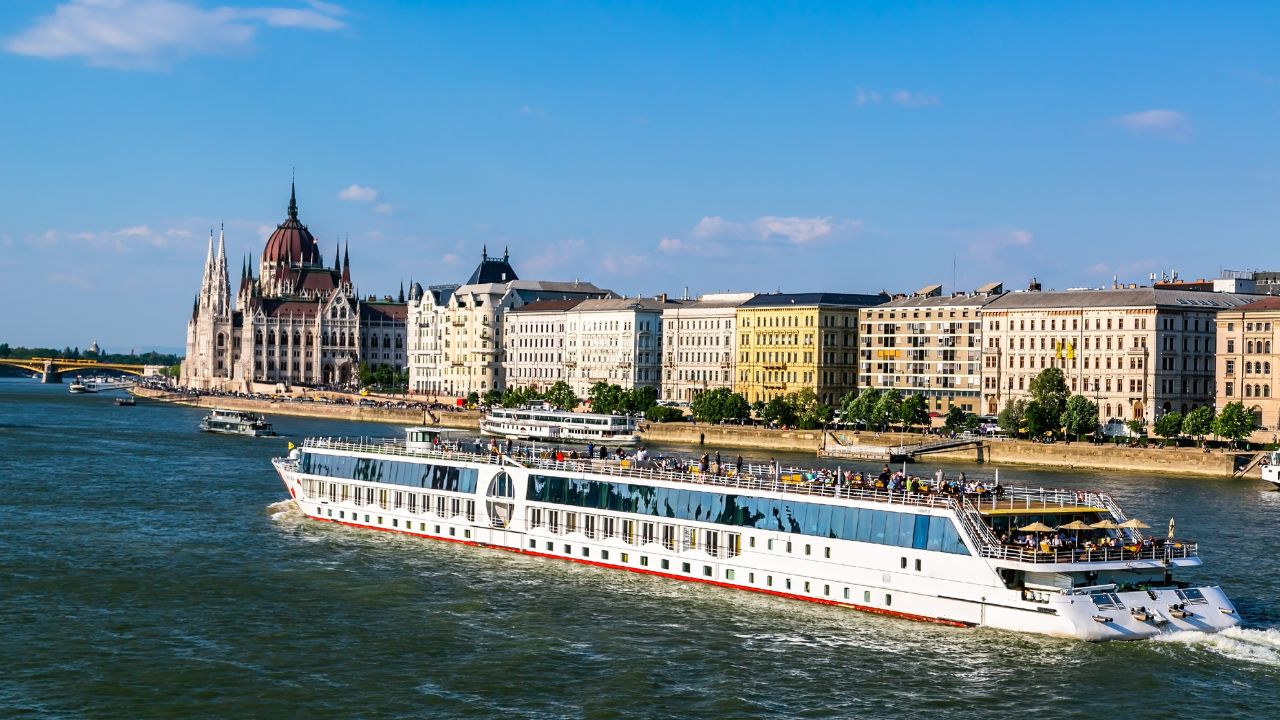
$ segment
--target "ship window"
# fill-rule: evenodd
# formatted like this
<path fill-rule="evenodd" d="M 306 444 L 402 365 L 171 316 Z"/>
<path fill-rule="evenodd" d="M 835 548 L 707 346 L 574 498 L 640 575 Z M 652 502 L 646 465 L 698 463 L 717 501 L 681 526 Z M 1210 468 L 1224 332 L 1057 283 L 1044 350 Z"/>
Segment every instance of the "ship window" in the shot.
<path fill-rule="evenodd" d="M 565 544 L 563 547 L 563 552 L 566 554 L 571 554 L 572 552 L 571 546 L 569 544 Z"/>
<path fill-rule="evenodd" d="M 704 565 L 703 570 L 703 575 L 706 577 L 712 577 L 713 573 L 712 567 L 709 565 Z"/>
<path fill-rule="evenodd" d="M 851 597 L 850 589 L 846 587 L 846 588 L 843 589 L 843 597 L 846 601 L 847 600 L 851 599 L 850 595 Z"/>
<path fill-rule="evenodd" d="M 773 579 L 771 575 L 768 575 L 766 579 L 766 585 L 770 587 L 772 587 L 773 583 Z"/>
<path fill-rule="evenodd" d="M 546 549 L 549 553 L 550 552 L 554 551 L 554 544 L 551 542 L 547 542 L 545 543 Z"/>
<path fill-rule="evenodd" d="M 726 580 L 730 580 L 731 581 L 735 579 L 735 571 L 732 569 L 725 569 L 725 576 Z"/>
<path fill-rule="evenodd" d="M 691 573 L 691 564 L 685 561 L 682 565 L 682 572 L 687 573 Z"/>
<path fill-rule="evenodd" d="M 629 561 L 629 553 L 621 553 L 621 562 L 624 563 L 628 563 Z"/>
<path fill-rule="evenodd" d="M 804 585 L 804 590 L 807 594 L 811 591 L 810 588 L 810 582 L 805 580 Z"/>
<path fill-rule="evenodd" d="M 662 559 L 660 562 L 660 567 L 665 570 L 670 569 L 670 561 L 667 559 Z"/>
<path fill-rule="evenodd" d="M 754 585 L 755 581 L 754 573 L 750 572 L 748 576 L 748 582 Z"/>
<path fill-rule="evenodd" d="M 885 605 L 887 606 L 891 606 L 892 602 L 892 595 L 890 594 L 886 594 L 885 597 Z"/>
<path fill-rule="evenodd" d="M 831 548 L 829 547 L 825 547 L 824 550 L 824 554 L 825 558 L 831 558 Z"/>
<path fill-rule="evenodd" d="M 864 591 L 864 602 L 869 603 L 871 602 L 871 595 L 870 591 Z"/>
<path fill-rule="evenodd" d="M 915 561 L 915 570 L 918 572 L 922 571 L 922 560 L 918 558 Z"/>
<path fill-rule="evenodd" d="M 582 556 L 584 557 L 588 557 L 590 556 L 590 552 L 589 548 L 584 546 L 582 549 Z"/>
<path fill-rule="evenodd" d="M 530 539 L 529 542 L 529 547 L 532 549 L 536 549 L 536 540 Z"/>
<path fill-rule="evenodd" d="M 648 562 L 649 558 L 646 556 L 641 556 L 640 559 L 640 565 L 643 566 L 648 566 Z"/>
<path fill-rule="evenodd" d="M 609 559 L 609 551 L 607 550 L 601 550 L 601 557 L 604 561 Z"/>
<path fill-rule="evenodd" d="M 902 569 L 906 569 L 907 565 L 907 559 L 905 556 L 900 558 L 900 566 Z"/>

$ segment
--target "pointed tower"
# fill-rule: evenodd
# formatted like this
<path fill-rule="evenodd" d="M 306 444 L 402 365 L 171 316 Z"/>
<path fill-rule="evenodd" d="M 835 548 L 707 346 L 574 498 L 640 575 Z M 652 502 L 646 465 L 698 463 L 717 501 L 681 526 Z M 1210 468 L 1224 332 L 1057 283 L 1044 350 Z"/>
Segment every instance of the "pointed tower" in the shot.
<path fill-rule="evenodd" d="M 214 315 L 220 318 L 229 317 L 231 310 L 231 298 L 225 248 L 225 227 L 220 225 L 218 248 L 214 266 L 210 290 L 210 303 Z"/>
<path fill-rule="evenodd" d="M 349 261 L 349 240 L 344 248 L 343 256 L 342 279 L 343 285 L 350 286 L 351 280 Z"/>
<path fill-rule="evenodd" d="M 213 231 L 211 227 L 208 241 L 206 259 L 202 273 L 201 287 L 197 299 L 197 307 L 208 306 L 210 302 L 214 271 L 213 236 Z"/>

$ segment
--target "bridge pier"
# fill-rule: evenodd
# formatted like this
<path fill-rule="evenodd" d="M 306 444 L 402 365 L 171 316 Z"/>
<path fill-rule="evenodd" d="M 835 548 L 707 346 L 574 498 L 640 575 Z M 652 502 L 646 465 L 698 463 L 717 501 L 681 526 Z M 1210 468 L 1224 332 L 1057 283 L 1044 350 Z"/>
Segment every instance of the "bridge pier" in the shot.
<path fill-rule="evenodd" d="M 45 363 L 42 373 L 41 382 L 47 384 L 58 384 L 62 383 L 62 374 L 54 369 L 54 365 L 51 363 Z"/>

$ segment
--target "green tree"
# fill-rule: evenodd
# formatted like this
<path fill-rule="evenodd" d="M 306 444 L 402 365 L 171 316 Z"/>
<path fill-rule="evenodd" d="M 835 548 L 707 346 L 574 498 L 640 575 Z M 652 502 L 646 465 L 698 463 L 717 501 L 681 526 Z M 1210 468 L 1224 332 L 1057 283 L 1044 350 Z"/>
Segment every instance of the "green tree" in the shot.
<path fill-rule="evenodd" d="M 485 393 L 483 398 L 486 405 L 493 406 L 500 406 L 504 397 L 504 393 L 496 389 L 490 389 Z"/>
<path fill-rule="evenodd" d="M 621 408 L 624 412 L 632 414 L 645 413 L 656 405 L 658 393 L 655 387 L 649 386 L 644 386 L 625 390 L 620 389 Z"/>
<path fill-rule="evenodd" d="M 1195 438 L 1202 444 L 1205 436 L 1212 432 L 1215 419 L 1214 409 L 1210 406 L 1204 406 L 1192 409 L 1183 419 L 1182 433 Z"/>
<path fill-rule="evenodd" d="M 1237 401 L 1226 405 L 1214 420 L 1212 426 L 1214 434 L 1227 439 L 1234 443 L 1250 435 L 1255 427 L 1253 414 L 1246 410 L 1242 402 Z"/>
<path fill-rule="evenodd" d="M 840 414 L 841 422 L 852 424 L 857 423 L 869 426 L 877 403 L 881 394 L 877 388 L 866 387 L 856 394 L 851 391 L 841 398 L 840 405 Z"/>
<path fill-rule="evenodd" d="M 662 406 L 655 405 L 645 413 L 645 419 L 654 422 L 672 422 L 684 419 L 684 414 L 679 408 Z"/>
<path fill-rule="evenodd" d="M 369 368 L 368 364 L 361 362 L 357 368 L 357 379 L 360 386 L 365 387 L 372 385 L 375 380 L 374 372 Z"/>
<path fill-rule="evenodd" d="M 579 400 L 568 383 L 560 379 L 552 385 L 547 391 L 545 395 L 545 400 L 555 407 L 562 410 L 572 410 L 576 408 L 579 403 Z"/>
<path fill-rule="evenodd" d="M 473 391 L 467 395 L 466 400 L 466 404 L 473 407 L 479 404 L 480 399 L 479 392 Z"/>
<path fill-rule="evenodd" d="M 795 417 L 793 407 L 784 396 L 775 396 L 765 403 L 761 413 L 761 418 L 767 422 L 774 423 L 781 425 L 795 425 Z"/>
<path fill-rule="evenodd" d="M 1035 437 L 1040 437 L 1049 433 L 1056 433 L 1059 428 L 1060 414 L 1056 415 L 1045 405 L 1035 399 L 1027 402 L 1024 408 L 1023 423 L 1029 435 Z"/>
<path fill-rule="evenodd" d="M 828 406 L 820 402 L 813 388 L 804 388 L 786 396 L 786 401 L 790 404 L 795 425 L 803 429 L 816 429 L 831 421 L 835 412 Z"/>
<path fill-rule="evenodd" d="M 1045 369 L 1032 378 L 1028 388 L 1032 400 L 1040 405 L 1039 418 L 1047 424 L 1048 428 L 1056 431 L 1061 425 L 1061 417 L 1065 409 L 1069 394 L 1062 369 L 1054 367 Z"/>
<path fill-rule="evenodd" d="M 1000 429 L 1011 436 L 1018 437 L 1021 433 L 1027 409 L 1027 401 L 1022 399 L 1016 399 L 1007 404 L 997 417 L 997 424 Z"/>
<path fill-rule="evenodd" d="M 1153 427 L 1155 434 L 1163 438 L 1167 446 L 1169 439 L 1177 437 L 1181 434 L 1184 419 L 1181 413 L 1171 411 L 1165 413 L 1157 419 Z"/>
<path fill-rule="evenodd" d="M 719 388 L 714 390 L 701 393 L 694 397 L 690 404 L 690 412 L 694 419 L 700 422 L 717 423 L 727 420 L 734 420 L 749 417 L 750 413 L 750 408 L 743 396 L 726 388 Z"/>
<path fill-rule="evenodd" d="M 1076 437 L 1095 432 L 1098 426 L 1098 408 L 1096 404 L 1084 396 L 1078 394 L 1070 397 L 1067 401 L 1061 417 L 1061 422 L 1067 433 Z"/>
<path fill-rule="evenodd" d="M 1133 437 L 1146 437 L 1146 422 L 1140 419 L 1132 419 L 1125 424 Z"/>
<path fill-rule="evenodd" d="M 8 343 L 0 343 L 0 357 L 9 357 L 12 351 Z"/>
<path fill-rule="evenodd" d="M 897 389 L 889 389 L 879 395 L 869 417 L 868 424 L 885 431 L 892 422 L 898 419 L 901 415 L 902 395 Z"/>
<path fill-rule="evenodd" d="M 623 390 L 620 386 L 600 381 L 592 385 L 588 392 L 588 397 L 592 412 L 606 414 L 623 411 Z"/>
<path fill-rule="evenodd" d="M 927 402 L 923 396 L 914 394 L 905 398 L 900 406 L 898 419 L 906 426 L 924 426 L 930 424 L 930 417 Z"/>
<path fill-rule="evenodd" d="M 952 405 L 949 409 L 944 418 L 944 428 L 950 433 L 957 433 L 968 426 L 968 419 L 970 414 L 958 405 Z"/>

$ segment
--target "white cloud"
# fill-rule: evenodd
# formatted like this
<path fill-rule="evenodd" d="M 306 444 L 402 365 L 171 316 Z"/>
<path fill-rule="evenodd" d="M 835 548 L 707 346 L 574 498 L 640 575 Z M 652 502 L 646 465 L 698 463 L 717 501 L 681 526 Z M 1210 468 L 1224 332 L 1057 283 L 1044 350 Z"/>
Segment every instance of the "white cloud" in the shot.
<path fill-rule="evenodd" d="M 394 211 L 394 207 L 388 203 L 378 203 L 374 209 L 375 212 L 381 214 L 390 214 Z"/>
<path fill-rule="evenodd" d="M 606 272 L 617 275 L 629 276 L 634 275 L 648 269 L 649 260 L 646 256 L 633 254 L 619 256 L 611 255 L 605 257 L 601 262 L 601 266 Z"/>
<path fill-rule="evenodd" d="M 752 227 L 759 235 L 762 240 L 768 240 L 772 238 L 782 238 L 794 245 L 806 245 L 830 235 L 837 228 L 830 217 L 815 217 L 811 218 L 766 216 L 759 219 L 752 223 Z M 860 226 L 860 221 L 846 221 L 845 225 L 855 227 Z"/>
<path fill-rule="evenodd" d="M 342 200 L 356 202 L 374 202 L 378 197 L 378 191 L 371 187 L 361 186 L 357 184 L 353 184 L 341 190 L 338 194 L 338 198 Z"/>
<path fill-rule="evenodd" d="M 536 274 L 541 276 L 550 273 L 563 273 L 564 269 L 570 267 L 576 267 L 581 261 L 584 255 L 585 242 L 581 239 L 569 238 L 543 248 L 542 252 L 521 263 L 521 267 L 529 269 L 529 276 Z"/>
<path fill-rule="evenodd" d="M 672 253 L 680 252 L 686 248 L 686 243 L 679 238 L 671 237 L 664 237 L 660 240 L 657 248 L 659 252 Z"/>
<path fill-rule="evenodd" d="M 443 255 L 440 262 L 447 264 L 455 264 L 459 262 L 460 258 L 456 253 L 448 253 Z"/>
<path fill-rule="evenodd" d="M 881 96 L 879 92 L 872 90 L 866 90 L 859 86 L 856 92 L 855 101 L 858 107 L 864 107 L 870 105 L 878 105 L 881 101 Z"/>
<path fill-rule="evenodd" d="M 540 107 L 526 104 L 519 107 L 519 113 L 524 116 L 535 118 L 544 118 L 546 114 L 545 110 Z"/>
<path fill-rule="evenodd" d="M 78 272 L 72 272 L 61 271 L 52 273 L 48 277 L 48 282 L 55 284 L 68 286 L 83 291 L 90 291 L 94 289 L 94 285 L 85 275 Z"/>
<path fill-rule="evenodd" d="M 1027 246 L 1032 242 L 1033 234 L 1025 230 L 1015 230 L 1010 235 L 1010 243 L 1014 245 L 1023 246 Z"/>
<path fill-rule="evenodd" d="M 202 54 L 226 54 L 247 48 L 261 27 L 333 31 L 346 26 L 336 17 L 343 9 L 329 3 L 313 2 L 310 8 L 216 6 L 207 10 L 191 0 L 69 0 L 54 8 L 53 13 L 36 19 L 33 25 L 4 43 L 4 48 L 11 53 L 49 59 L 79 58 L 91 66 L 121 69 L 163 69 L 188 56 Z"/>
<path fill-rule="evenodd" d="M 921 92 L 908 91 L 904 89 L 894 90 L 891 96 L 892 101 L 899 106 L 911 108 L 919 108 L 940 105 L 940 99 L 936 96 Z"/>
<path fill-rule="evenodd" d="M 1136 134 L 1156 135 L 1178 140 L 1188 140 L 1193 131 L 1190 117 L 1181 111 L 1162 109 L 1152 109 L 1114 117 L 1109 120 L 1110 124 L 1127 129 Z"/>
<path fill-rule="evenodd" d="M 742 231 L 744 226 L 740 223 L 730 222 L 718 216 L 708 216 L 702 218 L 693 229 L 693 234 L 697 237 L 703 238 L 723 234 L 734 233 L 738 233 Z"/>

